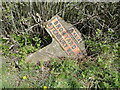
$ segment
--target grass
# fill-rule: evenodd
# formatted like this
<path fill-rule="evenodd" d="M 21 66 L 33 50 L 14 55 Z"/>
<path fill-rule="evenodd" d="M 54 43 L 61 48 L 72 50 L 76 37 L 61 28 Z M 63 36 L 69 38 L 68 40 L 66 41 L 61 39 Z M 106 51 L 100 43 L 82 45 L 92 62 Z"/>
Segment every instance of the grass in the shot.
<path fill-rule="evenodd" d="M 79 62 L 79 64 L 77 60 L 65 59 L 66 60 L 57 59 L 52 59 L 48 66 L 48 67 L 43 66 L 46 68 L 43 72 L 41 69 L 41 67 L 34 65 L 30 65 L 32 66 L 28 65 L 30 64 L 24 65 L 20 71 L 16 68 L 10 65 L 5 66 L 3 63 L 2 74 L 2 83 L 3 83 L 2 87 L 4 88 L 8 88 L 12 87 L 17 88 L 41 88 L 45 86 L 46 86 L 49 88 L 119 88 L 120 85 L 119 80 L 120 80 L 119 73 L 117 70 L 118 65 L 112 59 L 108 59 L 108 60 L 103 58 L 103 59 L 99 57 L 98 56 L 96 61 L 92 58 L 87 61 Z M 49 67 L 49 70 L 45 70 L 48 69 Z"/>
<path fill-rule="evenodd" d="M 2 70 L 2 57 L 0 55 L 0 89 L 2 86 L 2 72 L 1 74 Z"/>
<path fill-rule="evenodd" d="M 46 62 L 38 64 L 37 65 L 25 63 L 24 58 L 26 57 L 25 53 L 20 56 L 21 59 L 23 58 L 23 60 L 21 60 L 18 63 L 16 67 L 16 65 L 13 61 L 13 63 L 10 62 L 2 64 L 2 83 L 3 83 L 2 87 L 5 88 L 13 87 L 18 88 L 42 88 L 45 86 L 47 86 L 49 88 L 120 88 L 120 79 L 119 66 L 120 68 L 119 51 L 120 47 L 119 46 L 119 42 L 114 43 L 110 42 L 112 40 L 106 40 L 105 38 L 108 38 L 110 32 L 108 32 L 106 37 L 101 41 L 99 39 L 99 43 L 97 40 L 94 39 L 98 39 L 100 37 L 99 35 L 90 40 L 91 39 L 87 40 L 86 38 L 85 42 L 89 47 L 90 45 L 89 51 L 94 54 L 90 56 L 86 59 L 80 60 L 75 60 L 68 58 L 52 58 L 50 62 Z M 21 50 L 20 51 L 24 52 L 28 53 L 29 49 L 31 50 L 33 48 L 26 49 L 24 51 L 23 47 L 24 48 L 27 46 L 23 46 L 17 49 Z M 95 33 L 101 33 L 99 31 Z M 3 49 L 3 51 L 6 51 L 6 49 Z M 18 56 L 19 55 L 15 54 L 13 55 Z M 11 54 L 12 57 L 13 54 Z M 19 66 L 20 68 L 17 67 Z"/>
<path fill-rule="evenodd" d="M 11 3 L 3 2 L 2 5 L 2 20 L 1 18 L 2 24 L 2 31 L 0 40 L 3 44 L 0 44 L 0 48 L 2 49 L 2 65 L 0 61 L 0 68 L 2 76 L 0 84 L 0 88 L 41 88 L 45 87 L 50 88 L 109 88 L 120 88 L 120 51 L 119 26 L 119 3 L 88 3 L 82 2 L 84 3 L 55 3 L 21 2 L 16 3 L 10 2 Z M 85 44 L 88 56 L 86 58 L 82 59 L 60 58 L 53 58 L 48 62 L 44 62 L 36 64 L 29 64 L 24 62 L 28 54 L 32 53 L 43 47 L 47 45 L 51 42 L 51 38 L 41 25 L 41 23 L 49 20 L 52 16 L 56 15 L 57 12 L 67 22 L 73 23 L 72 24 L 79 29 L 82 34 Z M 42 17 L 42 22 L 40 18 L 39 15 Z"/>

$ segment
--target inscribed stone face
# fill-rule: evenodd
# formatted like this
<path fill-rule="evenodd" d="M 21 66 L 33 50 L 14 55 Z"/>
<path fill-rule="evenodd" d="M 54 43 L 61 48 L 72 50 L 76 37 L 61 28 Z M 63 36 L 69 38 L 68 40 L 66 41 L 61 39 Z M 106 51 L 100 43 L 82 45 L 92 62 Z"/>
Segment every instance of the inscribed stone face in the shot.
<path fill-rule="evenodd" d="M 47 33 L 48 32 L 52 38 L 52 43 L 47 46 L 30 55 L 26 60 L 28 62 L 37 62 L 42 60 L 46 61 L 51 59 L 49 58 L 60 57 L 76 57 L 76 56 L 78 57 L 83 55 L 86 54 L 84 43 L 81 37 L 81 33 L 74 27 L 73 26 L 73 25 L 66 22 L 60 17 L 57 15 L 53 17 L 51 17 L 53 18 L 43 24 L 46 26 Z"/>

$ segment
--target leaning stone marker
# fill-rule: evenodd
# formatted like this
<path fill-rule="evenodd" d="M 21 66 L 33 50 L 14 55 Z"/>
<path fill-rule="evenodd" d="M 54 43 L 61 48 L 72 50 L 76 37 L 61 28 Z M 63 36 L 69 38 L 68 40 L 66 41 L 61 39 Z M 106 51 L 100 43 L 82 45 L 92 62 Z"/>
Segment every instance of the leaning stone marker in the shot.
<path fill-rule="evenodd" d="M 51 44 L 50 44 L 43 48 L 32 54 L 27 57 L 26 62 L 36 63 L 42 60 L 45 61 L 47 61 L 51 59 L 49 58 L 62 57 L 80 57 L 84 55 L 86 55 L 86 53 L 84 43 L 82 40 L 80 32 L 74 27 L 73 28 L 72 24 L 66 23 L 62 18 L 57 15 L 53 17 L 51 17 L 53 18 L 46 22 L 44 24 L 48 33 L 49 33 L 52 38 L 52 40 Z"/>

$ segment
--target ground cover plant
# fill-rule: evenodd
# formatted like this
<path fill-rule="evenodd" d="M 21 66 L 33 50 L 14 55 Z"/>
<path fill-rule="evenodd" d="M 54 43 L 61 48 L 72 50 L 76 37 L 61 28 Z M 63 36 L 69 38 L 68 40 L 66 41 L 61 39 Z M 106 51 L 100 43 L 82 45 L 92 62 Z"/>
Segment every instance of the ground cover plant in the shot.
<path fill-rule="evenodd" d="M 0 84 L 1 88 L 59 88 L 120 88 L 120 48 L 120 41 L 119 37 L 120 33 L 120 16 L 119 18 L 120 10 L 120 2 L 112 3 L 88 3 L 90 2 L 72 3 L 69 2 L 65 3 L 61 2 L 57 3 L 29 2 L 2 2 L 2 11 L 1 24 L 2 22 L 1 31 L 1 36 L 0 41 L 1 41 L 0 45 L 2 58 L 2 65 L 1 76 L 2 84 Z M 41 24 L 57 14 L 60 15 L 65 21 L 73 24 L 82 34 L 83 39 L 85 43 L 87 54 L 86 58 L 80 59 L 62 58 L 64 57 L 58 58 L 52 58 L 50 62 L 42 62 L 37 64 L 31 64 L 25 63 L 26 56 L 34 52 L 51 43 L 51 38 L 44 28 L 45 27 Z"/>

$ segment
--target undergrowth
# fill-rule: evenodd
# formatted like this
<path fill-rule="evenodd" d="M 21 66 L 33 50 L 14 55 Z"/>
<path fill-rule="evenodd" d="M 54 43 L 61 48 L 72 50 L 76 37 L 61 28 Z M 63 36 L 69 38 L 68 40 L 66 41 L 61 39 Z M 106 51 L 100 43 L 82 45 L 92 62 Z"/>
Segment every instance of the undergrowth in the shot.
<path fill-rule="evenodd" d="M 0 43 L 0 47 L 2 50 L 2 84 L 2 88 L 41 88 L 45 87 L 50 88 L 120 88 L 120 51 L 119 26 L 119 3 L 36 3 L 38 2 L 30 3 L 32 2 L 10 3 L 4 2 L 2 5 L 2 10 L 3 14 L 2 19 L 2 32 L 0 40 L 3 43 Z M 42 22 L 39 16 L 40 15 L 44 22 L 48 20 L 57 13 L 61 14 L 59 15 L 64 18 L 66 22 L 70 22 L 79 29 L 82 34 L 85 43 L 87 54 L 87 58 L 82 59 L 80 60 L 68 58 L 51 58 L 50 62 L 43 62 L 36 64 L 29 64 L 25 62 L 26 57 L 30 54 L 38 50 L 47 45 L 51 42 L 51 38 L 45 30 L 41 25 Z"/>
<path fill-rule="evenodd" d="M 102 31 L 98 29 L 96 31 L 96 37 L 87 40 L 87 38 L 86 37 L 85 43 L 88 47 L 88 49 L 91 55 L 87 60 L 83 60 L 79 62 L 78 60 L 73 60 L 69 58 L 60 58 L 62 59 L 55 58 L 51 59 L 51 61 L 46 64 L 44 63 L 38 64 L 36 65 L 32 64 L 28 64 L 24 62 L 26 55 L 31 52 L 31 53 L 38 49 L 37 43 L 35 44 L 37 45 L 33 46 L 29 43 L 29 39 L 28 39 L 28 43 L 27 47 L 24 43 L 25 43 L 24 38 L 20 37 L 22 36 L 17 36 L 17 40 L 15 35 L 13 38 L 21 44 L 21 46 L 17 48 L 19 50 L 18 53 L 9 53 L 11 52 L 8 47 L 9 44 L 2 45 L 3 51 L 5 54 L 5 56 L 9 56 L 8 55 L 17 57 L 20 59 L 17 64 L 13 63 L 3 64 L 3 74 L 2 72 L 3 78 L 2 76 L 3 82 L 3 87 L 7 88 L 8 87 L 14 87 L 18 88 L 22 87 L 22 88 L 26 87 L 29 88 L 33 87 L 42 88 L 43 86 L 47 86 L 49 88 L 119 88 L 120 85 L 119 80 L 120 82 L 119 71 L 119 62 L 120 64 L 119 57 L 119 51 L 120 47 L 119 46 L 119 42 L 114 42 L 113 44 L 109 38 L 109 40 L 107 39 L 111 36 L 117 37 L 115 36 L 113 31 L 108 31 L 105 35 L 104 33 L 104 38 L 101 37 Z M 36 38 L 36 42 L 41 42 L 39 40 L 39 39 Z M 97 39 L 101 39 L 102 40 L 98 42 Z M 25 75 L 26 79 L 22 79 Z M 3 42 L 7 41 L 2 39 Z M 44 69 L 41 68 L 46 68 Z"/>

